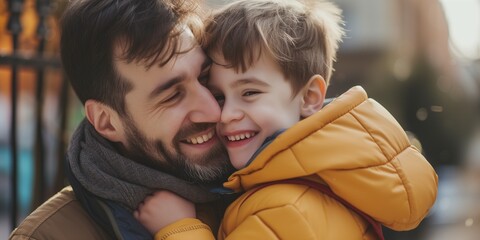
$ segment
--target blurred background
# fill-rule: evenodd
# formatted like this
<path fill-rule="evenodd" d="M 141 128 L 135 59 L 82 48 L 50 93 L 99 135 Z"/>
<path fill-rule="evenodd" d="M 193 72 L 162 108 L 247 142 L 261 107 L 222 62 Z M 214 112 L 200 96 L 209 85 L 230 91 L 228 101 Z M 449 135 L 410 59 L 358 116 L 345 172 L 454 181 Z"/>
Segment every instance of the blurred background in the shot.
<path fill-rule="evenodd" d="M 336 97 L 354 85 L 362 85 L 372 97 L 386 107 L 398 120 L 407 132 L 414 144 L 420 149 L 437 171 L 440 180 L 438 198 L 430 214 L 417 229 L 406 232 L 395 232 L 385 228 L 386 239 L 398 240 L 409 239 L 431 240 L 454 239 L 480 239 L 480 5 L 480 0 L 332 0 L 343 9 L 347 34 L 340 48 L 335 71 L 328 92 L 328 97 Z M 13 228 L 34 209 L 66 184 L 63 172 L 63 159 L 70 135 L 83 116 L 82 108 L 64 78 L 58 57 L 59 44 L 58 20 L 67 0 L 0 0 L 0 239 L 6 239 Z M 204 5 L 215 8 L 229 2 L 224 0 L 205 0 Z"/>

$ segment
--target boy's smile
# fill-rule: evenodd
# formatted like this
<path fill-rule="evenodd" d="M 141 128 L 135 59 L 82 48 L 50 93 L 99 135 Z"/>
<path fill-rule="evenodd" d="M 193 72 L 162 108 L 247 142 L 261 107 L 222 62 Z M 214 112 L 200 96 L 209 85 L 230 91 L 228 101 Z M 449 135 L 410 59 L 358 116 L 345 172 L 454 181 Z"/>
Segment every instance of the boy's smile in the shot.
<path fill-rule="evenodd" d="M 239 141 L 249 139 L 257 134 L 254 132 L 245 132 L 247 133 L 243 133 L 231 135 L 226 135 L 226 138 L 231 142 Z"/>
<path fill-rule="evenodd" d="M 224 137 L 224 144 L 229 148 L 234 148 L 243 146 L 250 143 L 251 142 L 256 139 L 255 136 L 256 136 L 256 132 L 250 131 L 239 131 L 238 133 L 232 134 L 227 133 L 223 133 Z"/>

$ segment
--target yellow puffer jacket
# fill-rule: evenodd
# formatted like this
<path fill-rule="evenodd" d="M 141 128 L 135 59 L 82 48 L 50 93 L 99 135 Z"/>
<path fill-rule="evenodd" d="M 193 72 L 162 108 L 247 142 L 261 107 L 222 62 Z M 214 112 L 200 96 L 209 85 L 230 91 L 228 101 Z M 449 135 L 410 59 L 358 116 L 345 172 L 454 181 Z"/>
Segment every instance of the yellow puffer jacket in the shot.
<path fill-rule="evenodd" d="M 316 190 L 303 185 L 278 184 L 263 188 L 248 196 L 260 184 L 289 178 L 304 178 L 328 185 L 337 195 L 385 226 L 395 230 L 408 230 L 416 227 L 427 214 L 436 199 L 437 189 L 437 175 L 426 159 L 410 144 L 404 131 L 393 117 L 381 105 L 369 98 L 361 87 L 354 87 L 314 115 L 303 120 L 277 137 L 269 146 L 264 149 L 250 165 L 234 173 L 224 185 L 234 191 L 247 191 L 227 208 L 217 239 L 376 239 L 373 231 L 363 219 L 345 206 Z M 156 234 L 157 239 L 213 239 L 213 235 L 207 233 L 198 220 L 186 219 L 172 224 Z"/>

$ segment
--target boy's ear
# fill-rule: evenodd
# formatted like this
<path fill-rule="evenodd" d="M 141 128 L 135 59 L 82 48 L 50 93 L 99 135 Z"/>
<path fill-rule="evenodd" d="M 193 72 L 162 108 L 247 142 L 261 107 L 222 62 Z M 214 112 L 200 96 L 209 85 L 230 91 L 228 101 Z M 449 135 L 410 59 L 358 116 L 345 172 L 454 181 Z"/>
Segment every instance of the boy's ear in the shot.
<path fill-rule="evenodd" d="M 123 125 L 117 112 L 110 107 L 106 105 L 95 100 L 86 100 L 84 107 L 86 116 L 89 121 L 94 127 L 97 132 L 102 136 L 112 142 L 123 142 L 125 134 L 124 133 Z"/>
<path fill-rule="evenodd" d="M 312 115 L 318 111 L 323 107 L 323 103 L 325 98 L 326 90 L 326 85 L 325 81 L 323 77 L 317 74 L 312 76 L 303 90 L 303 99 L 301 109 L 301 117 L 304 118 Z"/>

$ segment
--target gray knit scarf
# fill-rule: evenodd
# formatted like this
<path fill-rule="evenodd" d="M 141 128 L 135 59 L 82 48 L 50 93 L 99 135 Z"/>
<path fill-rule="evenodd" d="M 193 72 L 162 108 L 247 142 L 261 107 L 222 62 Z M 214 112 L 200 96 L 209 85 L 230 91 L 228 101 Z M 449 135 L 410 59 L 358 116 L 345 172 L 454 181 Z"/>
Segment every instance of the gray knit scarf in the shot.
<path fill-rule="evenodd" d="M 69 162 L 74 176 L 80 183 L 83 187 L 95 195 L 102 198 L 119 202 L 131 210 L 135 209 L 144 198 L 158 189 L 165 189 L 173 192 L 193 202 L 198 203 L 206 202 L 214 200 L 218 198 L 216 194 L 209 192 L 206 187 L 191 183 L 166 173 L 148 167 L 138 163 L 119 154 L 114 148 L 110 142 L 99 135 L 88 121 L 85 118 L 74 133 L 67 154 L 67 159 Z"/>

